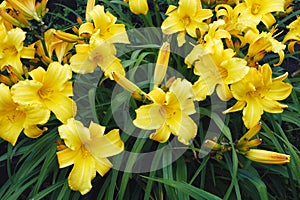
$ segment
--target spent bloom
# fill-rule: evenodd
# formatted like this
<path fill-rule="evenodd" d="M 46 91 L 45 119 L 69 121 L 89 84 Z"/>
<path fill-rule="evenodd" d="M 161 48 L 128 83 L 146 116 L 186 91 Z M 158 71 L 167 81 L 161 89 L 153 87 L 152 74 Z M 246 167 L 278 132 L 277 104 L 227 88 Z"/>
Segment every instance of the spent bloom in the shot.
<path fill-rule="evenodd" d="M 202 9 L 201 1 L 195 0 L 180 0 L 177 7 L 173 5 L 169 6 L 166 12 L 167 18 L 162 22 L 161 28 L 163 33 L 168 35 L 178 33 L 177 40 L 179 46 L 182 46 L 185 42 L 185 36 L 187 32 L 191 37 L 197 38 L 196 30 L 199 29 L 202 35 L 207 31 L 208 25 L 203 21 L 213 16 L 211 9 Z"/>
<path fill-rule="evenodd" d="M 0 86 L 0 137 L 5 140 L 9 142 L 14 146 L 22 130 L 24 130 L 25 135 L 31 138 L 35 138 L 41 135 L 47 128 L 39 129 L 36 124 L 45 124 L 48 120 L 50 116 L 50 112 L 42 106 L 38 105 L 20 105 L 14 102 L 9 87 L 1 83 Z"/>
<path fill-rule="evenodd" d="M 43 106 L 54 113 L 57 118 L 61 121 L 65 123 L 68 119 L 74 116 L 76 110 L 74 101 L 68 97 L 73 96 L 73 91 L 72 82 L 68 81 L 72 78 L 72 72 L 70 66 L 66 65 L 62 66 L 59 62 L 52 62 L 48 67 L 46 72 L 42 67 L 32 70 L 29 74 L 32 78 L 32 80 L 28 80 L 20 81 L 12 87 L 13 100 L 19 104 L 39 104 Z"/>
<path fill-rule="evenodd" d="M 272 70 L 268 64 L 263 64 L 265 65 L 259 67 L 259 69 L 254 68 L 250 68 L 249 72 L 243 79 L 238 82 L 232 84 L 230 88 L 233 96 L 237 101 L 235 105 L 225 111 L 224 110 L 224 114 L 237 111 L 243 109 L 243 120 L 246 127 L 250 128 L 254 126 L 259 122 L 264 111 L 271 113 L 279 113 L 283 112 L 283 108 L 285 108 L 288 106 L 278 102 L 278 101 L 286 99 L 290 94 L 292 90 L 292 85 L 288 83 L 284 83 L 283 80 L 287 78 L 288 72 L 278 77 L 272 79 Z"/>
<path fill-rule="evenodd" d="M 105 127 L 95 123 L 91 122 L 89 128 L 83 126 L 81 122 L 72 118 L 67 121 L 66 124 L 59 126 L 58 130 L 61 138 L 64 142 L 65 145 L 61 145 L 59 148 L 63 150 L 57 152 L 59 167 L 62 168 L 73 165 L 73 167 L 68 178 L 68 182 L 71 189 L 78 191 L 83 195 L 89 192 L 92 188 L 91 181 L 96 175 L 97 171 L 102 177 L 107 173 L 112 166 L 112 164 L 107 158 L 118 154 L 122 152 L 124 148 L 124 144 L 120 137 L 118 129 L 114 129 L 104 135 Z"/>

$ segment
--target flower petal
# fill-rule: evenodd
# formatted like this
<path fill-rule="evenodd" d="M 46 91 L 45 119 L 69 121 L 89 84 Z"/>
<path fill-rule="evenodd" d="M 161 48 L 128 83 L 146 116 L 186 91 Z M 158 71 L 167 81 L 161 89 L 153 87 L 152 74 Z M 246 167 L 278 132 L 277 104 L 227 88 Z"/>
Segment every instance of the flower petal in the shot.
<path fill-rule="evenodd" d="M 224 78 L 224 82 L 227 84 L 231 84 L 236 82 L 240 80 L 248 73 L 250 68 L 247 66 L 247 62 L 243 59 L 237 58 L 231 58 L 221 63 L 221 66 L 225 68 L 226 69 L 228 74 L 227 77 Z"/>
<path fill-rule="evenodd" d="M 63 168 L 71 165 L 74 164 L 74 161 L 78 154 L 78 152 L 76 151 L 71 150 L 70 148 L 66 148 L 66 149 L 60 151 L 56 153 L 57 155 L 58 160 L 59 168 Z"/>
<path fill-rule="evenodd" d="M 263 113 L 263 109 L 259 102 L 258 103 L 258 99 L 254 98 L 247 98 L 247 104 L 243 111 L 243 120 L 245 125 L 248 129 L 251 128 L 257 124 L 260 120 Z"/>
<path fill-rule="evenodd" d="M 58 131 L 61 138 L 62 139 L 63 139 L 66 146 L 73 150 L 77 150 L 81 148 L 82 144 L 82 142 L 80 136 L 81 135 L 86 135 L 86 137 L 89 137 L 89 133 L 90 135 L 88 128 L 84 127 L 82 123 L 72 118 L 68 120 L 67 119 L 67 123 L 62 125 L 58 127 Z"/>
<path fill-rule="evenodd" d="M 163 33 L 168 35 L 183 31 L 185 31 L 185 27 L 181 20 L 181 18 L 177 15 L 174 14 L 174 15 L 167 17 L 163 22 L 161 26 L 162 31 Z M 174 12 L 176 12 L 175 10 Z"/>
<path fill-rule="evenodd" d="M 223 114 L 227 114 L 231 112 L 236 112 L 241 110 L 245 107 L 246 103 L 245 101 L 237 101 L 233 106 L 224 111 L 223 110 Z"/>
<path fill-rule="evenodd" d="M 95 160 L 89 155 L 85 156 L 81 155 L 82 156 L 77 156 L 74 162 L 74 166 L 68 177 L 68 182 L 71 189 L 74 190 L 78 191 L 83 195 L 89 192 L 92 188 L 91 181 L 96 175 Z"/>
<path fill-rule="evenodd" d="M 133 122 L 134 125 L 140 128 L 148 130 L 158 129 L 159 128 L 164 124 L 166 115 L 164 108 L 160 105 L 156 104 L 151 104 L 147 105 L 144 105 L 134 111 L 136 111 L 136 118 Z"/>
<path fill-rule="evenodd" d="M 75 102 L 72 99 L 61 93 L 57 93 L 53 95 L 52 94 L 51 98 L 44 99 L 44 104 L 48 109 L 52 111 L 59 120 L 64 123 L 70 118 L 74 117 L 76 113 L 76 106 Z"/>
<path fill-rule="evenodd" d="M 88 142 L 84 144 L 86 149 L 90 152 L 92 156 L 101 159 L 101 158 L 105 158 L 116 155 L 123 151 L 124 149 L 124 144 L 120 137 L 118 129 L 115 129 L 104 135 L 105 136 L 98 135 L 94 135 L 89 142 Z"/>
<path fill-rule="evenodd" d="M 261 99 L 260 102 L 261 106 L 262 106 L 264 111 L 271 113 L 279 113 L 283 112 L 283 108 L 289 107 L 286 105 L 281 104 L 275 100 L 270 100 L 263 98 L 265 99 Z"/>
<path fill-rule="evenodd" d="M 107 158 L 102 158 L 100 159 L 96 157 L 94 157 L 95 161 L 95 167 L 98 173 L 102 176 L 104 176 L 110 169 L 110 167 L 111 169 L 113 165 L 112 164 Z"/>
<path fill-rule="evenodd" d="M 192 87 L 194 91 L 195 97 L 197 101 L 202 101 L 206 99 L 206 96 L 210 95 L 208 93 L 208 89 L 206 85 L 204 80 L 200 77 L 199 77 L 197 81 L 194 83 Z"/>
<path fill-rule="evenodd" d="M 160 126 L 162 127 L 158 129 L 153 133 L 151 134 L 149 138 L 151 139 L 159 142 L 162 143 L 166 142 L 169 138 L 171 134 L 171 132 L 169 128 L 165 123 L 164 125 Z"/>
<path fill-rule="evenodd" d="M 11 88 L 11 91 L 13 98 L 14 101 L 20 104 L 25 104 L 23 105 L 32 104 L 41 104 L 41 99 L 39 95 L 38 94 L 39 89 L 42 87 L 42 83 L 34 80 L 23 80 L 25 81 L 20 81 Z"/>
<path fill-rule="evenodd" d="M 46 72 L 42 67 L 39 67 L 29 72 L 29 74 L 32 78 L 34 80 L 38 82 L 43 82 L 44 76 Z"/>
<path fill-rule="evenodd" d="M 287 98 L 291 93 L 293 88 L 291 84 L 277 81 L 275 82 L 273 82 L 267 94 L 265 95 L 270 99 L 279 100 L 283 100 Z"/>
<path fill-rule="evenodd" d="M 35 125 L 31 125 L 29 126 L 25 126 L 24 131 L 24 133 L 27 137 L 32 138 L 37 138 L 43 134 L 43 131 L 44 133 L 47 129 L 48 128 L 41 129 Z"/>

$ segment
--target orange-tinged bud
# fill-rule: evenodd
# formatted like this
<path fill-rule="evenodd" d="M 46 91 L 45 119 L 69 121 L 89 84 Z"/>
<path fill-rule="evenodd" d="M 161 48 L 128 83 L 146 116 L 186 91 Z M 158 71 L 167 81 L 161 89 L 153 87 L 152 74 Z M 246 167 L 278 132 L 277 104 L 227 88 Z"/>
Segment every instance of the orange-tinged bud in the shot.
<path fill-rule="evenodd" d="M 12 86 L 13 84 L 13 82 L 7 77 L 1 74 L 0 75 L 0 83 L 3 83 L 9 86 Z"/>
<path fill-rule="evenodd" d="M 164 78 L 167 71 L 169 61 L 170 53 L 170 45 L 168 42 L 164 42 L 161 48 L 160 49 L 157 60 L 154 73 L 154 83 L 156 86 L 160 84 Z"/>
<path fill-rule="evenodd" d="M 256 149 L 251 149 L 245 153 L 245 156 L 249 159 L 253 161 L 268 164 L 284 164 L 290 162 L 290 156 L 285 154 L 280 153 L 271 151 Z"/>

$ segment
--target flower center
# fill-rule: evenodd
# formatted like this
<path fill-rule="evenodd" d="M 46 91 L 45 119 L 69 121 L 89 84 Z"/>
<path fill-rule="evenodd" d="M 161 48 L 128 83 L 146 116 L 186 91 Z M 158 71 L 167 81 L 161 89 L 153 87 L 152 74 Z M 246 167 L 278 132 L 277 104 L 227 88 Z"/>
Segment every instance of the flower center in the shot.
<path fill-rule="evenodd" d="M 260 4 L 256 3 L 254 3 L 251 7 L 251 13 L 254 15 L 258 14 L 260 10 L 261 6 Z"/>
<path fill-rule="evenodd" d="M 12 45 L 9 45 L 5 46 L 2 50 L 2 54 L 6 57 L 14 56 L 18 54 L 18 52 L 16 48 L 14 48 L 16 47 Z"/>
<path fill-rule="evenodd" d="M 8 113 L 6 116 L 7 120 L 11 123 L 13 123 L 18 122 L 21 116 L 25 114 L 24 113 L 20 111 L 15 111 Z"/>
<path fill-rule="evenodd" d="M 50 88 L 41 88 L 38 92 L 39 96 L 43 99 L 51 97 L 54 92 L 54 90 Z"/>
<path fill-rule="evenodd" d="M 184 16 L 186 17 L 182 17 L 184 18 L 182 19 L 185 26 L 188 26 L 190 24 L 191 20 L 189 16 Z"/>

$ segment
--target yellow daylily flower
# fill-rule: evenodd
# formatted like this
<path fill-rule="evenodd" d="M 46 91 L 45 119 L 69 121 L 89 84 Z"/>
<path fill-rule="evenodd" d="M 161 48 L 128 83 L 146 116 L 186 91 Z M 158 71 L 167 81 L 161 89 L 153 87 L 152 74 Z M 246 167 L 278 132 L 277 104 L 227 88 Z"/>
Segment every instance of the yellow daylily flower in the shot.
<path fill-rule="evenodd" d="M 150 104 L 141 106 L 140 108 L 136 109 L 136 118 L 133 122 L 134 125 L 142 129 L 151 130 L 156 129 L 156 131 L 150 135 L 150 139 L 152 139 L 162 143 L 166 142 L 170 138 L 171 133 L 179 138 L 177 140 L 186 145 L 189 145 L 191 139 L 195 138 L 197 131 L 197 126 L 196 124 L 189 115 L 196 113 L 193 100 L 194 100 L 194 96 L 191 83 L 184 79 L 182 80 L 178 78 L 174 81 L 169 89 L 169 91 L 165 93 L 162 89 L 156 87 L 148 94 L 148 98 L 153 102 Z"/>
<path fill-rule="evenodd" d="M 89 192 L 92 188 L 91 181 L 96 175 L 97 171 L 102 177 L 107 173 L 112 166 L 112 164 L 107 158 L 121 153 L 124 149 L 124 144 L 120 137 L 118 129 L 114 129 L 104 135 L 105 127 L 95 123 L 91 122 L 89 128 L 84 127 L 81 122 L 72 118 L 68 119 L 67 123 L 58 127 L 60 137 L 64 140 L 65 146 L 63 150 L 57 152 L 59 167 L 62 168 L 72 165 L 74 165 L 68 177 L 68 182 L 71 189 L 78 191 L 83 195 Z"/>
<path fill-rule="evenodd" d="M 288 49 L 290 52 L 294 52 L 294 46 L 296 43 L 300 44 L 300 33 L 299 35 L 300 29 L 300 18 L 298 15 L 297 19 L 290 23 L 287 27 L 289 30 L 287 34 L 285 36 L 283 40 L 283 43 L 285 43 L 289 41 Z"/>
<path fill-rule="evenodd" d="M 264 23 L 266 27 L 269 27 L 276 22 L 276 20 L 272 14 L 272 12 L 284 12 L 284 8 L 285 0 L 275 0 L 271 1 L 267 0 L 246 0 L 242 3 L 237 5 L 236 9 L 240 11 L 240 15 L 238 19 L 239 22 L 242 23 L 246 24 L 250 27 L 254 27 L 260 23 L 260 21 Z"/>
<path fill-rule="evenodd" d="M 23 69 L 23 65 L 20 59 L 23 58 L 28 59 L 32 59 L 34 58 L 35 50 L 33 46 L 25 47 L 23 46 L 25 38 L 26 32 L 19 28 L 15 28 L 8 31 L 4 29 L 0 30 L 0 66 L 1 70 L 4 70 L 6 66 L 10 65 L 11 66 L 16 69 L 17 72 L 22 75 L 24 73 Z"/>
<path fill-rule="evenodd" d="M 6 0 L 6 2 L 10 4 L 15 10 L 17 10 L 27 18 L 30 20 L 30 19 L 34 19 L 39 22 L 41 21 L 38 14 L 36 10 L 35 4 L 36 0 Z"/>
<path fill-rule="evenodd" d="M 207 95 L 211 95 L 216 87 L 216 91 L 218 95 L 221 100 L 226 101 L 233 97 L 229 89 L 229 85 L 239 81 L 248 73 L 249 69 L 245 60 L 240 58 L 233 57 L 235 54 L 232 49 L 224 49 L 223 45 L 221 40 L 211 39 L 204 46 L 200 44 L 195 47 L 185 59 L 185 63 L 190 67 L 194 63 L 195 66 L 194 71 L 195 74 L 200 76 L 199 80 L 195 82 L 193 87 L 195 91 L 197 101 L 200 101 L 205 99 Z"/>
<path fill-rule="evenodd" d="M 248 30 L 245 35 L 244 38 L 247 43 L 249 43 L 249 47 L 248 52 L 246 56 L 246 58 L 248 61 L 256 63 L 262 59 L 266 52 L 270 52 L 277 53 L 279 56 L 279 62 L 275 64 L 274 63 L 274 67 L 279 65 L 283 62 L 284 56 L 284 50 L 286 46 L 281 42 L 274 39 L 272 35 L 277 30 L 273 29 L 268 32 L 257 33 L 252 30 Z M 250 62 L 249 65 L 251 66 Z"/>
<path fill-rule="evenodd" d="M 104 6 L 96 5 L 86 14 L 90 17 L 88 18 L 93 20 L 94 29 L 91 25 L 82 24 L 80 28 L 79 29 L 79 34 L 81 37 L 81 34 L 86 32 L 94 34 L 99 39 L 106 40 L 111 43 L 123 43 L 127 44 L 130 43 L 128 37 L 124 24 L 115 24 L 117 20 L 117 18 L 107 11 L 106 13 L 104 10 Z M 89 20 L 87 23 L 90 24 Z"/>
<path fill-rule="evenodd" d="M 49 110 L 53 112 L 60 121 L 65 123 L 68 119 L 74 116 L 76 111 L 76 107 L 75 102 L 68 96 L 73 96 L 72 82 L 68 81 L 72 78 L 72 72 L 70 66 L 66 65 L 62 66 L 59 62 L 52 62 L 48 67 L 46 72 L 42 67 L 32 70 L 29 74 L 33 80 L 28 80 L 20 81 L 12 87 L 13 100 L 19 104 L 23 105 L 30 104 L 38 104 L 42 105 Z"/>
<path fill-rule="evenodd" d="M 14 146 L 15 145 L 20 134 L 23 129 L 25 134 L 25 135 L 31 138 L 35 138 L 40 136 L 47 128 L 40 129 L 35 125 L 40 124 L 45 124 L 48 120 L 50 116 L 50 112 L 46 109 L 41 106 L 37 105 L 20 105 L 14 102 L 9 87 L 1 83 L 0 86 L 0 137 L 5 140 L 9 142 Z"/>
<path fill-rule="evenodd" d="M 140 14 L 146 15 L 147 14 L 149 9 L 148 6 L 147 0 L 124 0 L 124 2 L 129 2 L 129 7 L 131 12 L 137 15 Z"/>
<path fill-rule="evenodd" d="M 243 120 L 246 127 L 250 128 L 254 126 L 259 122 L 264 111 L 271 113 L 279 113 L 283 112 L 283 108 L 287 108 L 287 105 L 281 104 L 277 101 L 283 100 L 289 96 L 292 90 L 292 84 L 281 82 L 288 77 L 288 72 L 276 78 L 272 78 L 272 70 L 268 64 L 263 64 L 265 65 L 259 67 L 259 69 L 254 68 L 250 68 L 249 72 L 243 79 L 238 82 L 232 84 L 230 88 L 233 96 L 238 102 L 230 108 L 223 112 L 225 114 L 231 112 L 235 112 L 243 109 Z"/>
<path fill-rule="evenodd" d="M 196 29 L 199 29 L 202 36 L 207 31 L 208 25 L 203 21 L 213 16 L 211 9 L 202 9 L 201 1 L 195 0 L 180 0 L 178 7 L 170 5 L 166 12 L 167 18 L 163 22 L 161 26 L 162 32 L 167 35 L 173 34 L 175 33 L 179 33 L 177 37 L 178 46 L 182 46 L 185 42 L 185 34 L 188 33 L 192 37 L 197 38 Z"/>
<path fill-rule="evenodd" d="M 114 45 L 104 40 L 97 39 L 95 35 L 93 35 L 90 40 L 90 44 L 78 44 L 74 47 L 76 47 L 76 54 L 70 58 L 70 65 L 73 71 L 77 73 L 83 74 L 90 73 L 94 72 L 95 68 L 99 66 L 106 76 L 113 80 L 112 72 L 116 72 L 121 75 L 125 75 L 125 71 L 121 63 L 121 60 L 116 57 L 116 50 Z"/>
<path fill-rule="evenodd" d="M 57 58 L 60 63 L 62 62 L 63 58 L 68 52 L 68 51 L 72 49 L 75 44 L 76 43 L 66 42 L 56 37 L 56 30 L 54 29 L 48 29 L 44 34 L 44 38 L 47 50 L 50 58 L 52 57 L 54 51 Z"/>
<path fill-rule="evenodd" d="M 289 163 L 290 161 L 290 156 L 288 155 L 276 152 L 264 150 L 258 149 L 251 149 L 245 153 L 245 155 L 247 158 L 256 162 L 258 162 L 266 164 L 282 164 Z"/>

